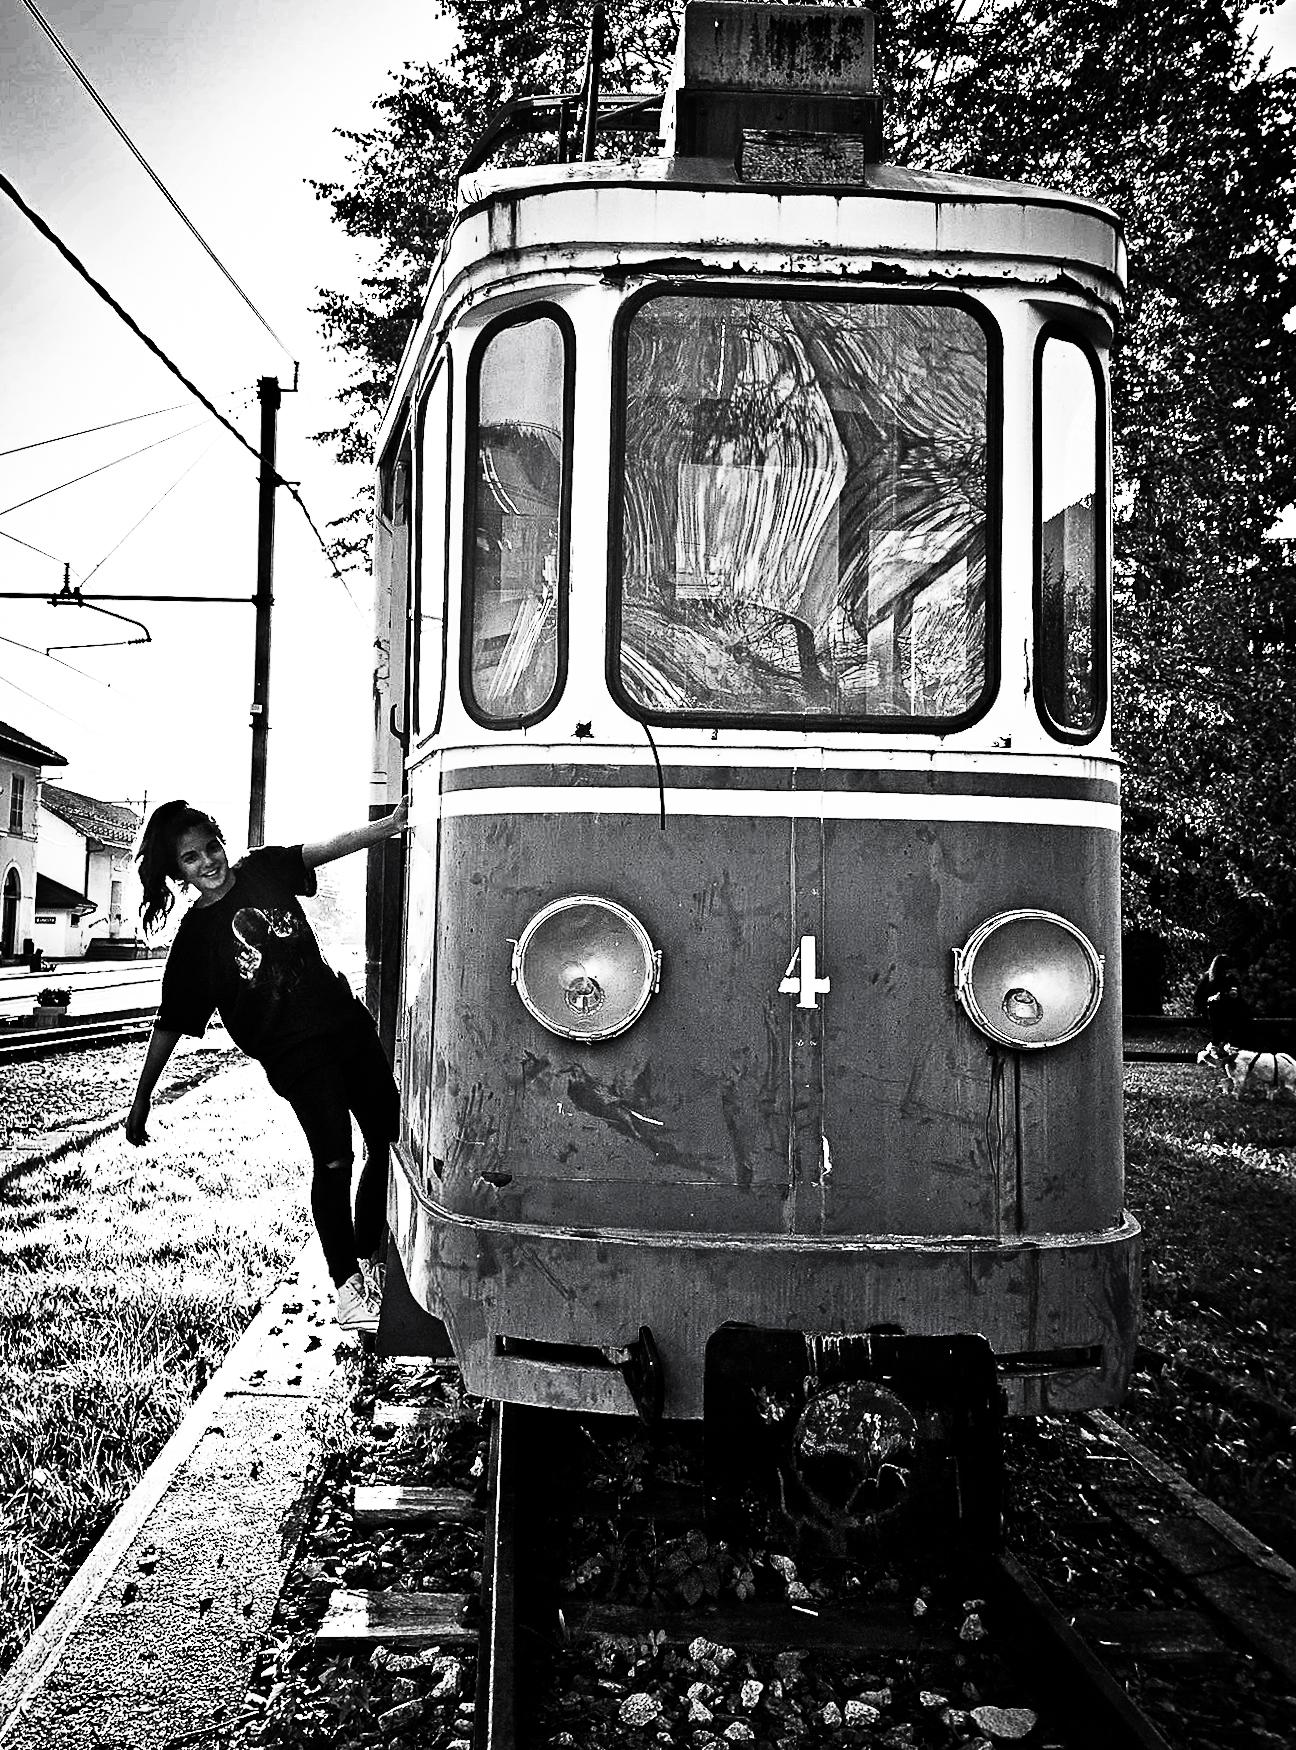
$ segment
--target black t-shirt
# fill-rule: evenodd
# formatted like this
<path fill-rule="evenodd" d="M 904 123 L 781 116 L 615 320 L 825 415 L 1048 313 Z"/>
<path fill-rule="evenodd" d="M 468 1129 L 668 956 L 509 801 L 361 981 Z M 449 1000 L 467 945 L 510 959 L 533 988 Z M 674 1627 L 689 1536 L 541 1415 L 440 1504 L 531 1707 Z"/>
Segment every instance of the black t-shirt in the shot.
<path fill-rule="evenodd" d="M 182 921 L 166 961 L 157 1024 L 165 1030 L 202 1036 L 213 1012 L 218 1011 L 233 1041 L 246 1053 L 262 1062 L 272 1083 L 281 1089 L 316 1061 L 329 1042 L 345 1034 L 357 1018 L 358 1003 L 345 979 L 327 965 L 296 895 L 315 895 L 316 874 L 304 864 L 301 847 L 266 846 L 250 852 L 233 867 L 234 886 L 212 906 L 193 905 Z"/>

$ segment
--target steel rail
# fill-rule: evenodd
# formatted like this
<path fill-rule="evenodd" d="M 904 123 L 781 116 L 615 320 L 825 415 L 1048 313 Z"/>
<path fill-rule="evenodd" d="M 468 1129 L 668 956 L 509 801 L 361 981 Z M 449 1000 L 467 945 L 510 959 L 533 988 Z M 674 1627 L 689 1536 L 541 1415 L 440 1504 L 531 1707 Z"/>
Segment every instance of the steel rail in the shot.
<path fill-rule="evenodd" d="M 1012 1555 L 1003 1553 L 989 1559 L 981 1571 L 989 1600 L 1010 1630 L 1010 1638 L 1018 1651 L 1028 1651 L 1050 1675 L 1040 1688 L 1065 1695 L 1069 1718 L 1063 1728 L 1075 1745 L 1103 1744 L 1104 1750 L 1171 1750 L 1170 1745 L 1036 1581 Z"/>
<path fill-rule="evenodd" d="M 516 1704 L 517 1568 L 519 1487 L 522 1473 L 522 1425 L 526 1411 L 518 1405 L 498 1401 L 494 1407 L 489 1460 L 489 1510 L 482 1573 L 482 1621 L 479 1646 L 473 1750 L 514 1750 L 517 1742 Z"/>
<path fill-rule="evenodd" d="M 67 1024 L 46 1029 L 13 1029 L 11 1038 L 0 1035 L 0 1066 L 50 1057 L 76 1049 L 93 1049 L 146 1036 L 152 1028 L 156 1010 L 150 1008 L 144 1015 L 126 1016 L 112 1022 L 99 1021 L 87 1025 Z"/>

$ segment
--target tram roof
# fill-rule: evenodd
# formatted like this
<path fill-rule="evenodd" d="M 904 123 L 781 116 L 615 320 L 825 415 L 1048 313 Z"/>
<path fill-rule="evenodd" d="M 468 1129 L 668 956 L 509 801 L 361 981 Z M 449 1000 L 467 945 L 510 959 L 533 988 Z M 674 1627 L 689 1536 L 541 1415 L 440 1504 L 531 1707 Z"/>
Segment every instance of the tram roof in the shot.
<path fill-rule="evenodd" d="M 593 267 L 603 245 L 625 271 L 654 271 L 666 259 L 719 249 L 729 256 L 748 247 L 786 249 L 805 259 L 806 250 L 887 258 L 946 256 L 951 260 L 1064 261 L 1094 276 L 1114 314 L 1119 307 L 1126 274 L 1123 224 L 1113 209 L 1069 192 L 1025 183 L 978 178 L 880 163 L 865 164 L 850 182 L 756 182 L 739 177 L 733 165 L 710 158 L 657 155 L 633 159 L 544 163 L 475 170 L 460 178 L 458 211 L 425 289 L 424 313 L 409 336 L 379 435 L 380 455 L 418 363 L 430 322 L 451 283 L 492 257 L 517 261 L 521 253 L 542 248 L 561 255 L 568 270 L 577 268 L 576 251 Z M 694 232 L 670 196 L 702 198 L 721 194 L 736 197 L 748 217 L 722 232 Z M 867 201 L 910 210 L 905 217 L 868 241 L 850 235 L 850 221 Z M 765 202 L 783 221 L 752 226 L 750 201 Z M 972 232 L 992 215 L 996 218 L 994 250 Z M 713 224 L 717 210 L 707 201 L 707 220 Z"/>
<path fill-rule="evenodd" d="M 839 199 L 884 196 L 933 201 L 1023 204 L 1058 207 L 1100 216 L 1122 235 L 1121 218 L 1109 207 L 1076 194 L 1039 185 L 909 168 L 885 163 L 863 164 L 857 180 L 837 183 L 759 182 L 739 177 L 731 166 L 712 158 L 653 155 L 624 161 L 604 160 L 533 164 L 477 170 L 461 177 L 458 194 L 459 214 L 496 197 L 516 198 L 549 192 L 562 187 L 594 184 L 617 186 L 661 185 L 686 189 L 712 189 L 780 197 L 796 196 Z"/>

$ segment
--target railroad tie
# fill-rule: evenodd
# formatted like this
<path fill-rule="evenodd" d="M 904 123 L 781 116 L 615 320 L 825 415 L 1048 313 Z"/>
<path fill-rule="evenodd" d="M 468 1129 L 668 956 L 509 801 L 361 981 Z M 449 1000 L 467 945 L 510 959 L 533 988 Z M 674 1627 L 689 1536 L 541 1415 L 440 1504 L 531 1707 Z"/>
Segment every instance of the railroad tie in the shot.
<path fill-rule="evenodd" d="M 463 1408 L 445 1404 L 394 1404 L 380 1401 L 374 1404 L 372 1424 L 375 1428 L 411 1428 L 452 1425 L 463 1420 Z"/>
<path fill-rule="evenodd" d="M 374 1527 L 411 1528 L 451 1523 L 481 1525 L 484 1519 L 483 1511 L 475 1502 L 472 1494 L 463 1490 L 422 1486 L 357 1485 L 353 1491 L 353 1516 L 356 1527 Z"/>
<path fill-rule="evenodd" d="M 477 1600 L 468 1593 L 443 1594 L 395 1591 L 372 1591 L 337 1588 L 333 1593 L 325 1616 L 316 1633 L 317 1645 L 383 1645 L 405 1649 L 420 1649 L 431 1646 L 475 1646 L 479 1632 L 475 1623 L 467 1620 Z"/>

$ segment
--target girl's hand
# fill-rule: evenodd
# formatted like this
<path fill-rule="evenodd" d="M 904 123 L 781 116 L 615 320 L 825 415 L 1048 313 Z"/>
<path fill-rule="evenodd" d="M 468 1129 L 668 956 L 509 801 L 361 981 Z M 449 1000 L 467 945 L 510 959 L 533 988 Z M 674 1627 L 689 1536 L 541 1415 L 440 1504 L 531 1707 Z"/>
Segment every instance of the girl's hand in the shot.
<path fill-rule="evenodd" d="M 133 1146 L 139 1146 L 148 1142 L 146 1125 L 150 1109 L 150 1101 L 146 1098 L 137 1098 L 133 1103 L 125 1123 L 125 1131 L 127 1139 Z"/>
<path fill-rule="evenodd" d="M 409 796 L 404 794 L 400 802 L 390 815 L 385 818 L 384 824 L 388 829 L 388 836 L 395 836 L 409 827 Z"/>

